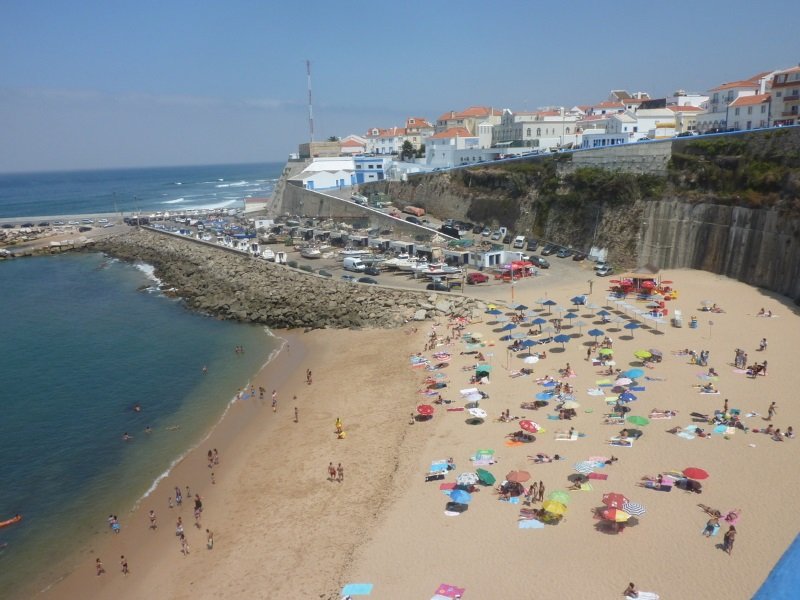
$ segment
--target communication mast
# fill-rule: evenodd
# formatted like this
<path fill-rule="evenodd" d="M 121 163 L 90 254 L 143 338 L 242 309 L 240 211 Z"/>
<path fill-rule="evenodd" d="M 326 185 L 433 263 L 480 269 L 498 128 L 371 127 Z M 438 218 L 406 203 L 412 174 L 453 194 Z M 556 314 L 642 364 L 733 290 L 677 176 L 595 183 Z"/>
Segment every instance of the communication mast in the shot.
<path fill-rule="evenodd" d="M 308 100 L 309 124 L 310 138 L 310 142 L 314 142 L 314 127 L 313 112 L 312 103 L 311 80 L 311 64 L 310 60 L 306 60 L 307 74 Z"/>

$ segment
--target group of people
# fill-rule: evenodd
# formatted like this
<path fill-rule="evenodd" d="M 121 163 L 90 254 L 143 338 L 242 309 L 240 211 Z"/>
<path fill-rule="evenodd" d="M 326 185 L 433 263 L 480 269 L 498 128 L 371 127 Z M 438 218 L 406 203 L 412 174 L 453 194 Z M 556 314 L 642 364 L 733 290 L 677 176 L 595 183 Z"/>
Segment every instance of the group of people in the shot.
<path fill-rule="evenodd" d="M 334 466 L 333 462 L 329 462 L 328 469 L 328 480 L 330 481 L 343 482 L 344 473 L 342 464 L 338 462 L 338 466 Z"/>

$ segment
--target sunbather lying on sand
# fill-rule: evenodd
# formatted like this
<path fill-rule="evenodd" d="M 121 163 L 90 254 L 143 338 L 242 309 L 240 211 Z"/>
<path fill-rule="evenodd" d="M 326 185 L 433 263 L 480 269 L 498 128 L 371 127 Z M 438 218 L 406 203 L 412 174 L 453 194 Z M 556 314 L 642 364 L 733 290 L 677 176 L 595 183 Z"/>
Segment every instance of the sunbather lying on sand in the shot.
<path fill-rule="evenodd" d="M 546 463 L 550 463 L 556 461 L 562 460 L 562 456 L 561 458 L 560 455 L 556 454 L 552 457 L 546 454 L 538 453 L 534 456 L 528 456 L 527 458 L 534 461 L 536 463 L 541 464 Z"/>
<path fill-rule="evenodd" d="M 650 411 L 649 416 L 651 419 L 656 418 L 654 419 L 665 418 L 669 418 L 677 415 L 677 411 L 667 409 L 665 410 L 655 408 Z"/>

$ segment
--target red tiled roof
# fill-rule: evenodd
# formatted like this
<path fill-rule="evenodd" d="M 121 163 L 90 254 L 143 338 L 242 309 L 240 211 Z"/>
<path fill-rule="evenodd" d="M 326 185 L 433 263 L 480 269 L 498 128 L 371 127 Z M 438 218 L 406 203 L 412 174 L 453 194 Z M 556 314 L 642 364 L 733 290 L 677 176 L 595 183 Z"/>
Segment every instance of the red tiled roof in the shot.
<path fill-rule="evenodd" d="M 411 116 L 406 121 L 406 127 L 414 128 L 433 127 L 433 125 L 428 122 L 426 118 L 418 117 Z M 412 119 L 415 123 L 411 123 Z"/>
<path fill-rule="evenodd" d="M 666 107 L 666 108 L 675 112 L 700 112 L 704 109 L 689 105 L 677 106 L 679 105 L 671 105 Z"/>
<path fill-rule="evenodd" d="M 340 143 L 341 147 L 362 147 L 365 145 L 355 140 L 347 140 Z"/>
<path fill-rule="evenodd" d="M 757 95 L 745 96 L 741 96 L 736 99 L 728 105 L 732 107 L 749 106 L 761 104 L 770 100 L 770 94 L 755 94 Z"/>
<path fill-rule="evenodd" d="M 711 91 L 721 91 L 736 88 L 757 88 L 760 86 L 756 82 L 749 80 L 743 80 L 739 81 L 725 83 L 712 89 Z"/>
<path fill-rule="evenodd" d="M 431 139 L 444 139 L 458 137 L 474 137 L 466 128 L 462 127 L 453 127 L 441 132 L 431 136 Z"/>
<path fill-rule="evenodd" d="M 440 116 L 437 120 L 440 121 L 444 121 L 456 119 L 475 118 L 479 118 L 489 116 L 494 114 L 498 111 L 491 107 L 473 106 L 459 112 L 450 111 Z"/>

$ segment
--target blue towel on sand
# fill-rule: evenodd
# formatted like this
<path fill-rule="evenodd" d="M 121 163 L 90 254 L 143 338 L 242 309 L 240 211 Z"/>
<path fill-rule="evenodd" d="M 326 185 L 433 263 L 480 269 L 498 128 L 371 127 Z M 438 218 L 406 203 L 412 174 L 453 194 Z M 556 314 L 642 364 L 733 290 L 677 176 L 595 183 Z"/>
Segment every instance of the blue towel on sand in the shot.
<path fill-rule="evenodd" d="M 636 391 L 641 392 L 645 391 L 646 388 L 643 386 L 635 386 L 630 388 L 631 391 Z"/>
<path fill-rule="evenodd" d="M 550 420 L 559 420 L 559 416 L 557 415 L 547 415 L 547 418 Z"/>
<path fill-rule="evenodd" d="M 528 520 L 522 520 L 518 522 L 518 527 L 521 529 L 540 529 L 544 528 L 544 524 L 540 521 L 533 519 Z"/>
<path fill-rule="evenodd" d="M 446 462 L 444 463 L 432 463 L 430 468 L 430 472 L 446 472 L 447 470 L 447 464 Z"/>
<path fill-rule="evenodd" d="M 345 585 L 342 589 L 341 595 L 345 597 L 349 595 L 369 595 L 373 588 L 373 584 L 369 583 L 353 583 Z"/>
<path fill-rule="evenodd" d="M 520 500 L 520 496 L 515 496 L 507 499 L 502 499 L 501 497 L 501 501 L 507 502 L 511 504 L 519 504 Z"/>

